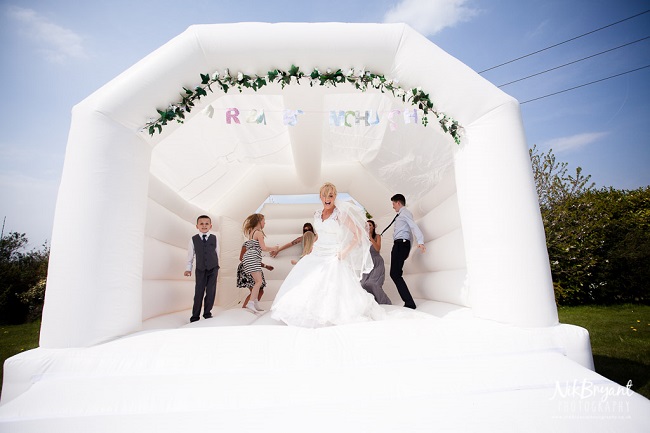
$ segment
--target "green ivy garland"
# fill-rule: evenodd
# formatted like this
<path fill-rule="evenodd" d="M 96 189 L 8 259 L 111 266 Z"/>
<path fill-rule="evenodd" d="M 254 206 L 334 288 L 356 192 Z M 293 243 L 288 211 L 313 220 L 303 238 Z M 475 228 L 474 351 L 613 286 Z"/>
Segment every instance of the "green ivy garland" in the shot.
<path fill-rule="evenodd" d="M 195 102 L 208 95 L 206 89 L 213 93 L 212 86 L 216 85 L 226 94 L 230 88 L 237 88 L 241 93 L 243 88 L 248 88 L 256 91 L 268 84 L 276 82 L 281 84 L 282 88 L 290 84 L 300 84 L 301 79 L 309 79 L 309 85 L 332 86 L 346 82 L 354 84 L 355 88 L 364 92 L 370 87 L 380 90 L 382 93 L 389 92 L 395 97 L 414 106 L 423 111 L 422 122 L 424 126 L 428 125 L 428 114 L 433 112 L 444 132 L 450 134 L 456 143 L 460 145 L 460 132 L 461 128 L 457 121 L 441 112 L 434 110 L 432 102 L 428 94 L 418 87 L 407 91 L 397 85 L 396 81 L 391 80 L 380 74 L 375 74 L 362 69 L 357 71 L 350 69 L 344 74 L 341 69 L 334 71 L 329 69 L 323 73 L 316 69 L 306 76 L 297 66 L 293 65 L 288 71 L 277 69 L 268 72 L 265 76 L 249 75 L 239 72 L 236 76 L 232 76 L 227 68 L 223 74 L 216 72 L 211 75 L 207 74 L 201 74 L 201 84 L 196 86 L 193 90 L 185 88 L 180 102 L 170 104 L 166 110 L 157 109 L 159 117 L 148 121 L 143 129 L 147 129 L 150 135 L 162 132 L 162 127 L 172 120 L 183 123 L 186 113 L 191 112 Z"/>

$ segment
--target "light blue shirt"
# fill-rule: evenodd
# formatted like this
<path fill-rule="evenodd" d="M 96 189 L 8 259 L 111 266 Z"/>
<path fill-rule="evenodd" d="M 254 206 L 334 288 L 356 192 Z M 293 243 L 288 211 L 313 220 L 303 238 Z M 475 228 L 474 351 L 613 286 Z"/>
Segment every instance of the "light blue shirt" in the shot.
<path fill-rule="evenodd" d="M 396 240 L 400 239 L 411 240 L 411 233 L 415 236 L 418 244 L 424 244 L 423 234 L 414 221 L 412 213 L 405 207 L 402 207 L 398 213 L 398 215 L 394 223 L 394 228 L 393 239 Z"/>

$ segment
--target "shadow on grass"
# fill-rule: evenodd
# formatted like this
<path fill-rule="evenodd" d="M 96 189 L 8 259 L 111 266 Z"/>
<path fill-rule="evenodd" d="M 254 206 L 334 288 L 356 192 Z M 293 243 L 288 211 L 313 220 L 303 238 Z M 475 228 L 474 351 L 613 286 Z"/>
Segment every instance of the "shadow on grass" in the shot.
<path fill-rule="evenodd" d="M 650 369 L 646 364 L 625 359 L 608 357 L 609 356 L 593 355 L 595 369 L 597 373 L 623 386 L 627 385 L 628 381 L 632 381 L 632 390 L 650 399 Z"/>

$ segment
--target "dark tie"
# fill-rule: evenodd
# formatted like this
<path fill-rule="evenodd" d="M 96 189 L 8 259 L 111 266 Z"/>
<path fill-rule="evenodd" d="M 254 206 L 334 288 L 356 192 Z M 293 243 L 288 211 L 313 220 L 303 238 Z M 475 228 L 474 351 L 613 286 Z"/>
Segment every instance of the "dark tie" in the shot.
<path fill-rule="evenodd" d="M 204 234 L 203 237 L 203 242 L 206 242 L 207 240 L 207 235 Z"/>
<path fill-rule="evenodd" d="M 382 231 L 380 235 L 383 236 L 383 235 L 392 225 L 395 222 L 396 218 L 400 215 L 397 212 L 395 216 L 389 225 Z"/>

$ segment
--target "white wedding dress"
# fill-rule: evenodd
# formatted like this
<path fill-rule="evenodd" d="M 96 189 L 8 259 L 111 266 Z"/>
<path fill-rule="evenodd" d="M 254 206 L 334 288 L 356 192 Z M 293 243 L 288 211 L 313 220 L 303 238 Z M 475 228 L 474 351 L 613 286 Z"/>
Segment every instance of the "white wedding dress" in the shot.
<path fill-rule="evenodd" d="M 337 203 L 332 215 L 327 220 L 322 221 L 322 211 L 317 211 L 314 216 L 314 229 L 318 236 L 311 253 L 300 259 L 282 284 L 271 308 L 272 317 L 292 326 L 317 327 L 383 319 L 386 315 L 385 311 L 360 284 L 361 275 L 372 270 L 372 259 L 369 253 L 369 242 L 364 226 L 358 226 L 366 221 L 362 214 L 346 203 Z M 345 257 L 340 259 L 342 251 Z"/>

